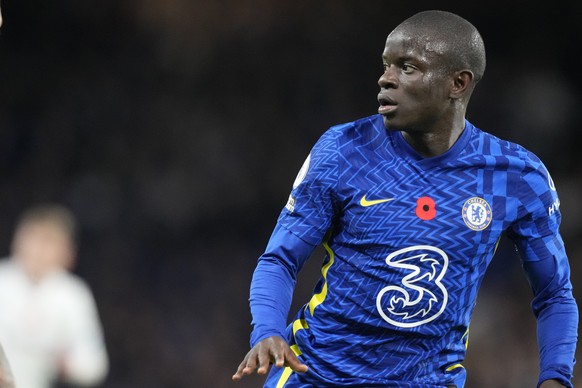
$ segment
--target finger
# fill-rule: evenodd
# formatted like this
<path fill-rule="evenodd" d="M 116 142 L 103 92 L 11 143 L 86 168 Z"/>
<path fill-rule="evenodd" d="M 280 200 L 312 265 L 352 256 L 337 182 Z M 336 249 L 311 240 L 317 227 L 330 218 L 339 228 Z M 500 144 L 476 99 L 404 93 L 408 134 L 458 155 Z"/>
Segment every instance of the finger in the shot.
<path fill-rule="evenodd" d="M 243 372 L 242 371 L 243 367 L 241 366 L 239 366 L 239 367 L 235 373 L 234 375 L 233 373 L 232 380 L 235 381 L 239 381 L 241 380 L 243 376 Z"/>
<path fill-rule="evenodd" d="M 307 372 L 308 368 L 308 366 L 302 363 L 292 351 L 291 351 L 286 354 L 286 366 L 290 367 L 293 370 L 297 372 L 302 373 Z"/>
<path fill-rule="evenodd" d="M 237 371 L 232 377 L 233 382 L 234 381 L 238 381 L 242 380 L 242 376 L 243 378 L 242 372 Z"/>
<path fill-rule="evenodd" d="M 233 381 L 237 381 L 241 380 L 244 375 L 243 371 L 246 367 L 247 365 L 247 361 L 249 357 L 247 353 L 247 355 L 239 365 L 236 372 L 235 373 L 232 377 Z"/>
<path fill-rule="evenodd" d="M 257 355 L 251 351 L 249 354 L 245 364 L 242 371 L 243 375 L 248 375 L 253 373 L 257 368 Z"/>
<path fill-rule="evenodd" d="M 279 368 L 284 367 L 285 365 L 285 353 L 284 351 L 280 351 L 273 354 L 274 362 L 275 366 Z"/>
<path fill-rule="evenodd" d="M 232 380 L 235 381 L 239 381 L 246 375 L 250 374 L 251 372 L 247 370 L 246 372 L 245 369 L 246 367 L 243 365 L 241 365 L 236 372 L 232 377 Z"/>
<path fill-rule="evenodd" d="M 263 375 L 267 373 L 269 371 L 270 367 L 270 356 L 268 351 L 263 351 L 258 353 L 258 361 L 259 363 L 257 371 L 258 374 Z"/>

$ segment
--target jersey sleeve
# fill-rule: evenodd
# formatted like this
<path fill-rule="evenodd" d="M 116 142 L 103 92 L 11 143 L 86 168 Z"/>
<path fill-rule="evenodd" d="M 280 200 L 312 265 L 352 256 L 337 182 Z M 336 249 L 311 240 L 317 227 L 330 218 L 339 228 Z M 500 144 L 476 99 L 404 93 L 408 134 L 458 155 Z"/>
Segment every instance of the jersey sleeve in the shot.
<path fill-rule="evenodd" d="M 296 276 L 305 261 L 309 258 L 315 247 L 298 238 L 278 223 L 272 234 L 264 254 L 260 257 L 251 282 L 250 303 L 253 329 L 250 342 L 251 347 L 263 339 L 276 335 L 285 338 L 286 320 L 292 300 L 293 291 L 296 281 Z"/>
<path fill-rule="evenodd" d="M 66 334 L 68 339 L 64 345 L 63 363 L 64 377 L 70 382 L 81 385 L 96 385 L 102 382 L 108 373 L 109 363 L 107 352 L 103 335 L 103 331 L 95 300 L 88 286 L 79 280 L 69 294 L 67 307 L 68 314 Z"/>
<path fill-rule="evenodd" d="M 339 166 L 337 133 L 330 129 L 318 141 L 307 158 L 293 185 L 287 204 L 281 213 L 278 222 L 298 237 L 311 245 L 319 245 L 333 221 L 337 198 L 337 185 L 339 173 Z"/>
<path fill-rule="evenodd" d="M 540 357 L 540 373 L 538 386 L 545 380 L 556 379 L 566 386 L 571 387 L 578 328 L 578 308 L 572 293 L 572 286 L 570 278 L 570 268 L 564 244 L 559 231 L 561 217 L 559 208 L 560 204 L 555 185 L 544 166 L 540 164 L 539 168 L 524 175 L 518 190 L 520 194 L 521 212 L 519 219 L 508 232 L 509 237 L 513 240 L 520 255 L 533 292 L 532 308 L 537 320 L 537 332 Z"/>
<path fill-rule="evenodd" d="M 524 262 L 524 268 L 534 294 L 534 298 L 532 302 L 532 307 L 537 320 L 537 330 L 541 371 L 539 378 L 538 387 L 544 380 L 555 379 L 568 387 L 572 387 L 572 377 L 578 325 L 578 309 L 573 297 L 569 277 L 570 273 L 568 267 L 558 265 L 556 258 L 552 257 L 543 260 Z"/>
<path fill-rule="evenodd" d="M 333 132 L 328 131 L 320 138 L 305 161 L 296 178 L 288 201 L 280 216 L 264 253 L 260 257 L 251 282 L 250 301 L 253 329 L 251 336 L 251 347 L 268 336 L 278 335 L 284 338 L 287 318 L 296 281 L 297 274 L 316 246 L 321 242 L 332 222 L 334 211 L 334 202 L 337 178 L 337 143 Z"/>
<path fill-rule="evenodd" d="M 520 209 L 517 220 L 509 231 L 509 237 L 514 241 L 522 259 L 526 261 L 537 261 L 553 256 L 561 256 L 565 257 L 564 246 L 559 233 L 559 226 L 561 221 L 560 204 L 557 192 L 554 184 L 546 169 L 541 164 L 540 167 L 525 174 L 517 188 L 519 195 Z"/>

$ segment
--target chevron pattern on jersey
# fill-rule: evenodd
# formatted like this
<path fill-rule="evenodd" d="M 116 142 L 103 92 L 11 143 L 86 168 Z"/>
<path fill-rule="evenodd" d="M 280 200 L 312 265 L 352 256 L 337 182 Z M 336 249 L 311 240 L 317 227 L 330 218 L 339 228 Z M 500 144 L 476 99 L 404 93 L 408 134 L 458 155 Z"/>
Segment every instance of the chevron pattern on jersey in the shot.
<path fill-rule="evenodd" d="M 294 203 L 292 211 L 284 208 L 279 218 L 279 223 L 308 243 L 319 244 L 329 231 L 326 247 L 333 255 L 333 261 L 315 290 L 318 306 L 301 310 L 296 318 L 306 321 L 308 329 L 298 331 L 293 339 L 310 369 L 310 377 L 324 386 L 348 385 L 410 387 L 439 386 L 465 372 L 462 367 L 452 367 L 464 359 L 466 334 L 479 287 L 500 236 L 506 231 L 514 238 L 520 250 L 552 255 L 564 248 L 560 241 L 546 241 L 540 237 L 556 231 L 559 224 L 559 202 L 548 173 L 537 157 L 516 144 L 501 140 L 476 128 L 468 122 L 462 135 L 448 152 L 435 158 L 423 159 L 414 152 L 399 132 L 386 130 L 381 116 L 377 115 L 330 128 L 311 150 L 311 163 L 304 179 L 291 193 Z M 490 209 L 491 220 L 482 231 L 471 228 L 472 218 L 482 209 Z M 483 207 L 470 214 L 463 206 L 470 198 L 478 198 Z M 288 380 L 290 385 L 305 377 L 293 373 Z M 524 216 L 533 213 L 534 218 Z"/>

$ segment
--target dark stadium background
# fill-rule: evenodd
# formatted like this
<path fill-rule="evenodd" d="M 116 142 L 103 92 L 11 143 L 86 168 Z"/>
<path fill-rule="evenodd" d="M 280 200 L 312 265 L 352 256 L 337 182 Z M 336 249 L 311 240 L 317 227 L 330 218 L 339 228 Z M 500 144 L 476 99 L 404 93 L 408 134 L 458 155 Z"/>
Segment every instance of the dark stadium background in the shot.
<path fill-rule="evenodd" d="M 329 126 L 375 113 L 384 38 L 395 25 L 418 10 L 436 8 L 458 12 L 480 28 L 488 51 L 488 69 L 472 100 L 469 119 L 483 129 L 528 147 L 546 161 L 561 196 L 563 218 L 562 231 L 570 257 L 576 296 L 582 301 L 582 165 L 580 153 L 582 2 L 545 2 L 538 8 L 527 2 L 441 2 L 258 0 L 220 1 L 166 0 L 3 1 L 4 24 L 0 39 L 0 252 L 7 254 L 15 216 L 25 208 L 40 201 L 61 201 L 73 209 L 82 223 L 79 261 L 75 270 L 93 289 L 102 318 L 112 367 L 104 387 L 258 387 L 262 378 L 250 377 L 235 385 L 229 379 L 248 348 L 250 321 L 247 299 L 250 276 L 300 166 L 315 140 Z M 529 309 L 531 295 L 513 248 L 504 241 L 485 280 L 473 320 L 467 362 L 469 388 L 533 388 L 538 372 L 534 320 Z M 322 257 L 319 250 L 301 275 L 293 311 L 309 296 Z M 578 385 L 582 370 L 577 366 Z"/>

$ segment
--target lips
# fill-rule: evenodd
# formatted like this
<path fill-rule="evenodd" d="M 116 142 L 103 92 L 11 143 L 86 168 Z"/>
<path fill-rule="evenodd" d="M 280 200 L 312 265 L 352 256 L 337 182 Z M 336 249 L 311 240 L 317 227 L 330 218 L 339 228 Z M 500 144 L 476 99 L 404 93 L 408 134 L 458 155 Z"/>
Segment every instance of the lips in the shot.
<path fill-rule="evenodd" d="M 378 96 L 378 101 L 380 105 L 378 109 L 378 113 L 382 114 L 386 114 L 391 112 L 395 110 L 397 106 L 396 102 L 386 95 L 380 94 Z"/>

